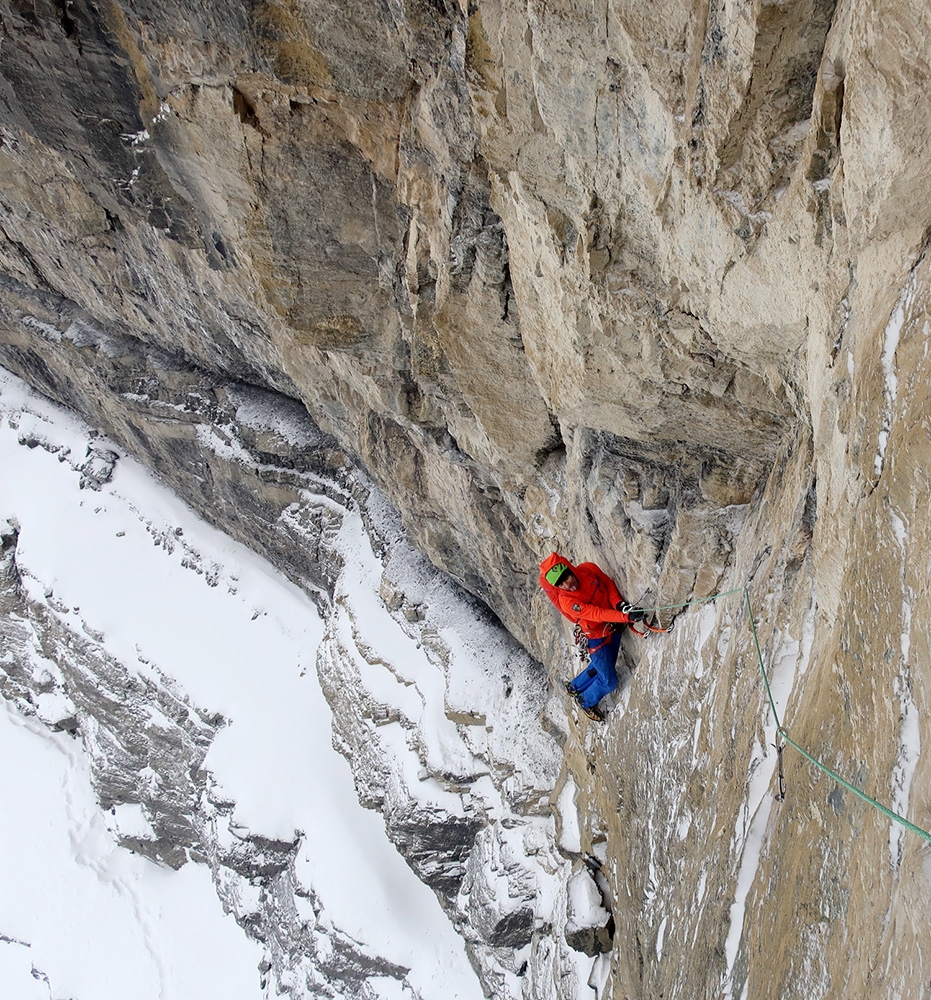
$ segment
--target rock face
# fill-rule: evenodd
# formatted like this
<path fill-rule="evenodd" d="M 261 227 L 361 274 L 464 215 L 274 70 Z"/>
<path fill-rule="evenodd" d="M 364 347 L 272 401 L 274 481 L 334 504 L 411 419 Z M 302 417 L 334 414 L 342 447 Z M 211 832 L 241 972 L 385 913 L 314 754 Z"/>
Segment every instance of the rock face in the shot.
<path fill-rule="evenodd" d="M 307 478 L 351 455 L 395 504 L 415 545 L 487 607 L 556 680 L 566 670 L 563 634 L 535 583 L 536 562 L 554 547 L 601 562 L 633 599 L 671 605 L 750 584 L 765 662 L 781 682 L 785 726 L 811 753 L 927 828 L 931 821 L 928 762 L 928 561 L 930 176 L 926 161 L 931 13 L 924 1 L 584 4 L 345 2 L 29 4 L 4 2 L 0 94 L 0 361 L 142 458 L 209 519 L 261 550 L 326 604 L 340 572 L 280 513 Z M 921 950 L 931 876 L 919 836 L 904 832 L 786 750 L 789 798 L 764 808 L 757 784 L 774 766 L 765 698 L 739 595 L 684 613 L 674 638 L 628 645 L 632 673 L 602 738 L 556 719 L 587 821 L 584 850 L 603 843 L 618 940 L 603 980 L 605 996 L 925 996 L 931 976 Z M 248 445 L 296 480 L 272 483 L 273 505 L 232 465 L 218 465 L 228 413 L 248 397 L 290 417 L 306 408 L 322 430 L 311 452 L 258 431 Z M 471 818 L 454 823 L 436 888 L 449 903 L 470 863 L 457 844 L 482 841 Z M 477 902 L 473 925 L 505 943 L 524 939 L 523 904 L 497 916 Z M 437 849 L 399 819 L 392 829 L 413 860 Z M 299 512 L 327 533 L 328 506 Z M 365 748 L 337 729 L 347 753 Z M 87 474 L 106 475 L 106 455 Z"/>

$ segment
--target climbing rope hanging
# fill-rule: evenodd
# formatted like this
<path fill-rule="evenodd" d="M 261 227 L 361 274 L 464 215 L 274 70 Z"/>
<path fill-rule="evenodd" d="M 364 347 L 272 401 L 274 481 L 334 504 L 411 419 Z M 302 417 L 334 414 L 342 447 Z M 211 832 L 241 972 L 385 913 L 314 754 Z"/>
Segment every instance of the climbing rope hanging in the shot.
<path fill-rule="evenodd" d="M 754 617 L 749 588 L 744 586 L 684 603 L 647 608 L 642 610 L 657 613 L 663 611 L 681 609 L 709 602 L 724 597 L 739 593 L 744 595 L 756 654 L 767 697 L 776 727 L 777 737 L 785 743 L 776 746 L 779 762 L 780 798 L 784 797 L 784 780 L 782 770 L 782 752 L 784 745 L 792 746 L 810 763 L 832 778 L 840 785 L 888 817 L 927 841 L 931 843 L 931 834 L 880 802 L 842 777 L 807 751 L 789 736 L 781 721 L 776 707 L 763 657 Z"/>

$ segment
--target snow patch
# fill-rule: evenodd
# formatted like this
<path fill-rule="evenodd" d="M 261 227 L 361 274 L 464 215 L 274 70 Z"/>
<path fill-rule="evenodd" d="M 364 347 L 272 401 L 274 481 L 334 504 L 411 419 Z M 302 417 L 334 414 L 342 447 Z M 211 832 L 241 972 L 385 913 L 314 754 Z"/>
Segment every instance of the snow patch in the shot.
<path fill-rule="evenodd" d="M 62 339 L 62 333 L 57 328 L 30 315 L 24 315 L 21 320 L 23 326 L 37 333 L 45 339 L 54 343 L 59 343 Z"/>
<path fill-rule="evenodd" d="M 741 860 L 736 882 L 735 897 L 729 912 L 730 921 L 725 946 L 726 969 L 722 981 L 722 998 L 733 997 L 733 972 L 743 934 L 743 928 L 747 901 L 758 867 L 773 801 L 768 792 L 774 768 L 774 754 L 768 759 L 757 742 L 751 760 L 751 776 L 744 808 L 739 814 L 734 836 L 733 846 Z"/>
<path fill-rule="evenodd" d="M 278 435 L 290 445 L 307 446 L 317 444 L 321 439 L 321 434 L 312 423 L 302 405 L 295 400 L 290 410 L 285 410 L 280 397 L 272 396 L 257 389 L 253 390 L 238 389 L 231 395 L 236 406 L 236 417 L 244 425 L 253 429 L 270 431 Z"/>
<path fill-rule="evenodd" d="M 596 997 L 599 1000 L 605 996 L 605 989 L 610 975 L 611 967 L 611 955 L 608 953 L 597 956 L 595 959 L 588 980 L 588 986 L 595 991 Z"/>
<path fill-rule="evenodd" d="M 581 831 L 576 800 L 578 788 L 571 776 L 568 775 L 556 801 L 556 808 L 560 818 L 561 832 L 559 843 L 560 848 L 569 853 L 580 853 L 582 848 L 581 839 Z"/>
<path fill-rule="evenodd" d="M 603 900 L 599 889 L 587 868 L 582 867 L 570 878 L 567 888 L 568 902 L 566 932 L 570 933 L 592 928 L 601 928 L 607 924 L 610 917 L 603 904 Z"/>
<path fill-rule="evenodd" d="M 668 920 L 668 916 L 664 916 L 661 921 L 657 932 L 656 945 L 656 949 L 657 961 L 661 961 L 662 957 L 665 933 Z"/>
<path fill-rule="evenodd" d="M 47 725 L 53 727 L 73 717 L 76 711 L 73 702 L 58 690 L 41 693 L 35 700 L 35 706 L 37 717 Z"/>
<path fill-rule="evenodd" d="M 141 804 L 135 803 L 123 803 L 111 807 L 111 816 L 112 822 L 108 822 L 108 827 L 122 837 L 134 838 L 140 840 L 156 840 L 156 835 L 149 821 Z"/>
<path fill-rule="evenodd" d="M 882 350 L 880 359 L 884 377 L 884 401 L 881 426 L 878 436 L 877 452 L 874 461 L 874 473 L 881 476 L 898 394 L 898 381 L 895 369 L 895 357 L 907 313 L 913 302 L 916 292 L 916 272 L 912 271 L 887 323 L 884 333 Z"/>
<path fill-rule="evenodd" d="M 701 652 L 715 629 L 717 615 L 710 602 L 702 606 L 697 616 L 697 625 L 699 633 L 697 640 L 697 654 L 695 658 L 695 671 L 694 675 L 696 679 L 702 679 L 704 672 L 704 666 Z"/>

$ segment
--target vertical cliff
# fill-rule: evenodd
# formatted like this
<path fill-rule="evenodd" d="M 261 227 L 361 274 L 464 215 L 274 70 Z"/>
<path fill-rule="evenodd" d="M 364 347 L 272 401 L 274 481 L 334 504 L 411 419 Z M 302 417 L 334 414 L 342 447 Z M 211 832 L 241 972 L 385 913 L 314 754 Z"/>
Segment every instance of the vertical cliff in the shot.
<path fill-rule="evenodd" d="M 214 460 L 198 425 L 229 425 L 236 392 L 262 390 L 282 408 L 307 409 L 328 445 L 307 451 L 267 437 L 251 442 L 265 462 L 308 475 L 348 454 L 397 507 L 410 540 L 495 615 L 556 681 L 570 669 L 563 631 L 535 583 L 536 562 L 554 547 L 602 563 L 632 599 L 671 605 L 749 584 L 766 662 L 780 681 L 786 725 L 811 752 L 927 828 L 931 818 L 927 762 L 917 750 L 928 737 L 928 380 L 930 173 L 927 168 L 930 15 L 926 3 L 778 2 L 456 2 L 445 0 L 175 4 L 7 1 L 0 6 L 0 362 L 137 454 L 212 522 L 255 546 L 327 605 L 338 574 L 278 522 L 288 488 L 270 498 Z M 581 849 L 602 855 L 617 944 L 600 967 L 606 996 L 925 996 L 931 975 L 922 952 L 930 874 L 926 848 L 786 751 L 790 795 L 778 806 L 757 787 L 774 765 L 765 697 L 739 598 L 683 612 L 673 637 L 626 645 L 631 669 L 604 732 L 551 713 L 586 821 Z"/>

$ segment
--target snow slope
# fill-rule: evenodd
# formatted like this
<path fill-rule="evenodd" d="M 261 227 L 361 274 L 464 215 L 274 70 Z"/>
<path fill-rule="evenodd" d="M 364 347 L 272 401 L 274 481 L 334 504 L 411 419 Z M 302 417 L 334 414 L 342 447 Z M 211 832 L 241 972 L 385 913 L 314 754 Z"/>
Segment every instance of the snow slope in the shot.
<path fill-rule="evenodd" d="M 322 904 L 327 922 L 356 941 L 363 951 L 411 969 L 406 981 L 427 1000 L 483 996 L 464 949 L 431 891 L 418 880 L 385 837 L 382 819 L 357 802 L 348 765 L 331 747 L 330 715 L 312 668 L 324 628 L 311 601 L 256 555 L 207 526 L 131 459 L 119 456 L 112 478 L 99 491 L 81 488 L 88 454 L 101 443 L 90 429 L 35 395 L 6 372 L 0 378 L 0 515 L 19 524 L 17 561 L 29 597 L 52 602 L 73 627 L 99 637 L 108 652 L 146 678 L 172 677 L 198 707 L 229 720 L 210 748 L 205 765 L 222 794 L 236 802 L 234 822 L 252 833 L 279 840 L 301 836 L 298 873 Z M 30 997 L 29 965 L 49 978 L 45 996 L 70 995 L 85 1000 L 109 997 L 260 997 L 259 948 L 223 913 L 207 870 L 190 864 L 175 872 L 115 848 L 108 828 L 145 826 L 145 816 L 122 808 L 109 818 L 96 806 L 78 743 L 5 711 L 2 717 L 2 746 L 21 766 L 4 776 L 0 850 L 24 862 L 0 895 L 0 929 L 3 990 Z M 409 996 L 394 979 L 371 978 L 373 996 Z M 120 953 L 116 968 L 104 957 Z"/>

